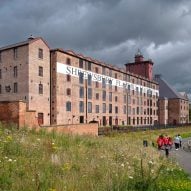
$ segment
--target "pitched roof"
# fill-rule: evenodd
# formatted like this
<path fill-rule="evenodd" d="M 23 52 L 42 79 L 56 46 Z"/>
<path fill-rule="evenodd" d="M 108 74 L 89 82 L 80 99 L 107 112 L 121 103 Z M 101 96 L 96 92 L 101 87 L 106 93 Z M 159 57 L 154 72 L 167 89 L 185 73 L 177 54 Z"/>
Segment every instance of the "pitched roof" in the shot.
<path fill-rule="evenodd" d="M 158 82 L 159 84 L 159 97 L 162 98 L 177 98 L 187 100 L 189 99 L 185 96 L 185 94 L 183 95 L 175 90 L 176 89 L 172 89 L 174 88 L 164 79 L 163 78 L 161 75 L 155 75 L 155 76 L 154 80 Z"/>
<path fill-rule="evenodd" d="M 25 41 L 24 41 L 17 43 L 5 46 L 0 48 L 0 52 L 1 51 L 13 48 L 27 45 L 30 43 L 32 43 L 40 39 L 48 46 L 46 47 L 49 47 L 47 43 L 46 44 L 46 40 L 45 42 L 44 39 L 40 37 L 35 37 L 37 38 L 29 38 Z"/>

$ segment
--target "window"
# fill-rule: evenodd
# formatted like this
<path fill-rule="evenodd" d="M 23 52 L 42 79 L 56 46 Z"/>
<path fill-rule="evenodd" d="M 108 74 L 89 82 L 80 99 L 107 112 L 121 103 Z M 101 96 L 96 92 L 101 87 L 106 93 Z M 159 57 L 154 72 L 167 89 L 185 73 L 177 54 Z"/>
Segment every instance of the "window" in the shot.
<path fill-rule="evenodd" d="M 67 65 L 71 65 L 71 59 L 70 58 L 66 58 L 66 63 Z"/>
<path fill-rule="evenodd" d="M 131 115 L 131 108 L 132 107 L 128 106 L 128 115 Z"/>
<path fill-rule="evenodd" d="M 0 62 L 2 62 L 2 55 L 0 51 Z"/>
<path fill-rule="evenodd" d="M 127 111 L 126 106 L 127 105 L 124 105 L 123 109 L 123 113 L 126 114 L 126 109 Z"/>
<path fill-rule="evenodd" d="M 117 86 L 115 86 L 115 91 L 117 91 Z"/>
<path fill-rule="evenodd" d="M 15 48 L 13 50 L 13 55 L 14 59 L 18 58 L 18 50 L 19 49 Z"/>
<path fill-rule="evenodd" d="M 14 88 L 13 92 L 16 93 L 18 92 L 18 84 L 16 83 L 14 83 Z"/>
<path fill-rule="evenodd" d="M 88 113 L 92 113 L 92 103 L 90 102 L 88 102 Z"/>
<path fill-rule="evenodd" d="M 131 97 L 132 96 L 128 95 L 128 104 L 131 104 Z"/>
<path fill-rule="evenodd" d="M 0 68 L 0 79 L 2 79 L 2 70 Z"/>
<path fill-rule="evenodd" d="M 112 113 L 112 104 L 109 104 L 109 113 Z"/>
<path fill-rule="evenodd" d="M 39 84 L 39 94 L 43 94 L 43 84 Z"/>
<path fill-rule="evenodd" d="M 137 107 L 137 115 L 139 115 L 139 107 Z"/>
<path fill-rule="evenodd" d="M 83 84 L 84 80 L 84 74 L 80 72 L 79 75 L 79 83 L 82 84 Z"/>
<path fill-rule="evenodd" d="M 92 84 L 92 76 L 88 74 L 88 86 L 91 86 Z"/>
<path fill-rule="evenodd" d="M 71 111 L 71 103 L 72 102 L 68 101 L 66 103 L 66 111 Z"/>
<path fill-rule="evenodd" d="M 95 67 L 95 73 L 99 73 L 99 68 L 97 67 Z"/>
<path fill-rule="evenodd" d="M 66 91 L 67 96 L 71 96 L 71 89 L 69 88 L 67 88 Z"/>
<path fill-rule="evenodd" d="M 106 71 L 105 67 L 102 67 L 102 74 L 105 75 Z"/>
<path fill-rule="evenodd" d="M 102 78 L 102 88 L 106 88 L 106 82 L 105 78 Z"/>
<path fill-rule="evenodd" d="M 96 113 L 99 113 L 99 105 L 96 105 L 96 109 L 95 107 Z"/>
<path fill-rule="evenodd" d="M 99 100 L 99 93 L 96 93 L 96 100 Z"/>
<path fill-rule="evenodd" d="M 127 101 L 127 97 L 128 96 L 124 95 L 124 103 L 128 102 Z"/>
<path fill-rule="evenodd" d="M 39 76 L 43 77 L 43 67 L 39 66 Z"/>
<path fill-rule="evenodd" d="M 118 112 L 118 107 L 116 105 L 115 110 L 116 115 Z"/>
<path fill-rule="evenodd" d="M 0 95 L 2 92 L 2 88 L 0 84 Z"/>
<path fill-rule="evenodd" d="M 104 102 L 102 105 L 102 112 L 105 113 L 106 113 L 106 104 Z"/>
<path fill-rule="evenodd" d="M 83 60 L 81 59 L 79 59 L 79 68 L 83 68 Z"/>
<path fill-rule="evenodd" d="M 38 113 L 38 124 L 41 125 L 45 122 L 44 121 L 43 113 Z"/>
<path fill-rule="evenodd" d="M 67 81 L 68 82 L 72 81 L 71 80 L 71 76 L 70 75 L 66 75 Z"/>
<path fill-rule="evenodd" d="M 88 62 L 88 70 L 92 71 L 91 70 L 91 62 Z"/>
<path fill-rule="evenodd" d="M 84 111 L 84 103 L 85 102 L 81 101 L 79 103 L 79 109 L 80 113 L 83 113 Z"/>
<path fill-rule="evenodd" d="M 110 68 L 109 72 L 109 76 L 112 77 L 112 70 Z"/>
<path fill-rule="evenodd" d="M 43 59 L 43 49 L 39 48 L 38 51 L 38 58 Z"/>
<path fill-rule="evenodd" d="M 95 85 L 96 88 L 99 88 L 99 82 L 96 82 Z"/>
<path fill-rule="evenodd" d="M 79 91 L 79 95 L 81 95 L 78 97 L 83 98 L 84 98 L 84 87 L 80 87 Z"/>
<path fill-rule="evenodd" d="M 88 99 L 92 99 L 92 88 L 88 88 Z"/>
<path fill-rule="evenodd" d="M 106 91 L 104 89 L 102 92 L 102 100 L 105 101 L 106 101 Z"/>
<path fill-rule="evenodd" d="M 116 95 L 115 97 L 115 102 L 119 101 L 118 100 L 118 97 Z"/>
<path fill-rule="evenodd" d="M 109 101 L 112 101 L 112 92 L 109 92 Z"/>
<path fill-rule="evenodd" d="M 117 73 L 115 73 L 115 77 L 117 80 Z"/>

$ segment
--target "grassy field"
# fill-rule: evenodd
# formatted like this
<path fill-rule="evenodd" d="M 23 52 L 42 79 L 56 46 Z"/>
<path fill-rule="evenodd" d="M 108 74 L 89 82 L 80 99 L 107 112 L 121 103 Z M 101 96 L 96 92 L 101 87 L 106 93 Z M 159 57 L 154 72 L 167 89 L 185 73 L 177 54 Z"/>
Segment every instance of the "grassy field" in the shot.
<path fill-rule="evenodd" d="M 191 182 L 189 178 L 173 159 L 168 160 L 153 147 L 151 143 L 156 141 L 159 134 L 167 134 L 173 137 L 175 134 L 179 133 L 185 137 L 191 136 L 191 127 L 158 131 L 148 131 L 124 134 L 113 134 L 108 137 L 74 136 L 68 135 L 58 135 L 54 133 L 47 134 L 45 131 L 36 132 L 25 129 L 20 130 L 16 130 L 14 126 L 10 126 L 7 128 L 0 126 L 0 191 L 7 191 L 60 191 L 64 190 L 69 191 L 134 191 L 138 190 L 147 191 L 191 191 Z M 148 140 L 149 146 L 143 148 L 143 140 Z"/>

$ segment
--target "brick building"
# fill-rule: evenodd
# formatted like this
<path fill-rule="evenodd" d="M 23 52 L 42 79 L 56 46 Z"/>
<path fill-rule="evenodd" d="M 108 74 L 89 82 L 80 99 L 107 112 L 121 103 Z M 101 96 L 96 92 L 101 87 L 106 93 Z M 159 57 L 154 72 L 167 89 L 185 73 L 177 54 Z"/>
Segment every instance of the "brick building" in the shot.
<path fill-rule="evenodd" d="M 46 42 L 41 38 L 35 38 L 31 37 L 26 41 L 0 48 L 0 101 L 16 101 L 21 100 L 27 103 L 27 109 L 36 111 L 36 115 L 40 124 L 47 125 L 54 125 L 88 123 L 96 120 L 101 126 L 112 125 L 129 125 L 138 126 L 153 125 L 159 123 L 166 124 L 158 120 L 158 109 L 159 87 L 158 82 L 152 79 L 153 62 L 150 59 L 145 61 L 140 51 L 136 54 L 134 62 L 125 64 L 125 68 L 119 68 L 76 53 L 70 50 L 68 51 L 61 49 L 50 49 Z M 174 114 L 182 117 L 176 120 L 176 123 L 186 122 L 186 118 L 183 122 L 183 116 L 186 115 L 187 109 L 184 114 L 181 112 Z M 174 120 L 172 116 L 166 113 L 162 117 L 170 123 Z M 186 105 L 179 105 L 185 108 L 188 100 L 184 99 L 178 99 L 186 102 L 179 102 Z M 163 101 L 170 109 L 170 101 L 165 99 Z M 159 105 L 163 102 L 160 100 Z"/>
<path fill-rule="evenodd" d="M 159 119 L 159 123 L 163 125 L 172 124 L 172 125 L 189 123 L 189 101 L 187 95 L 183 92 L 178 92 L 173 89 L 165 80 L 162 76 L 163 75 L 155 75 L 155 79 L 159 84 L 159 90 L 160 94 L 159 101 L 159 107 L 158 111 Z"/>

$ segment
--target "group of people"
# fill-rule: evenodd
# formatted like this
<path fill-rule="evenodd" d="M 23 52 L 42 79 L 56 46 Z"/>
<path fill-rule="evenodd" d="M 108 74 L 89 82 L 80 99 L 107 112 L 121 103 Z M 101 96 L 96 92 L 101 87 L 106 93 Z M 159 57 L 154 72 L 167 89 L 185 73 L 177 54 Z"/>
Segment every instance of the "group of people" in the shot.
<path fill-rule="evenodd" d="M 160 149 L 165 150 L 165 153 L 168 158 L 169 152 L 169 151 L 172 147 L 173 146 L 173 142 L 172 138 L 166 135 L 165 136 L 161 135 L 157 138 L 157 143 L 159 151 Z M 175 148 L 177 151 L 180 147 L 181 149 L 182 143 L 182 136 L 181 138 L 180 134 L 179 134 L 175 136 L 174 141 Z"/>

